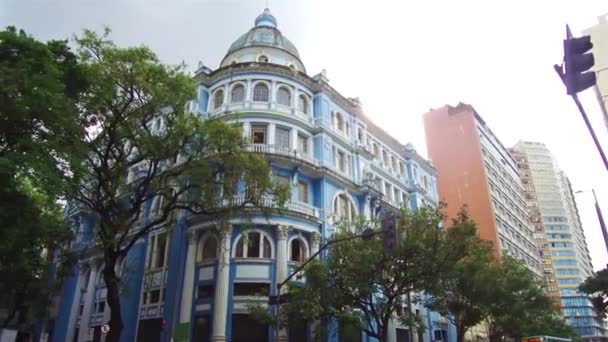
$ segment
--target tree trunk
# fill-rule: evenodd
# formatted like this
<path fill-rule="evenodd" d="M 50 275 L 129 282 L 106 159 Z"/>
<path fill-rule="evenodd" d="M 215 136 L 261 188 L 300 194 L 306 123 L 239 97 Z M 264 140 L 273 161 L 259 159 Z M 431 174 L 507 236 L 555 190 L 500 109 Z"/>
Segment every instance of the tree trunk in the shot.
<path fill-rule="evenodd" d="M 458 323 L 460 324 L 456 324 L 457 334 L 457 342 L 464 342 L 465 340 L 466 326 L 465 328 L 464 324 Z"/>
<path fill-rule="evenodd" d="M 116 274 L 115 269 L 116 257 L 106 256 L 105 263 L 103 271 L 103 275 L 107 290 L 106 301 L 110 310 L 110 320 L 108 323 L 110 330 L 106 337 L 106 342 L 118 342 L 124 327 L 122 318 L 119 288 L 119 280 Z"/>
<path fill-rule="evenodd" d="M 30 328 L 27 323 L 28 321 L 28 308 L 22 304 L 19 309 L 18 320 L 17 324 L 18 330 L 15 342 L 28 342 L 30 339 L 30 332 L 28 332 L 29 328 Z"/>

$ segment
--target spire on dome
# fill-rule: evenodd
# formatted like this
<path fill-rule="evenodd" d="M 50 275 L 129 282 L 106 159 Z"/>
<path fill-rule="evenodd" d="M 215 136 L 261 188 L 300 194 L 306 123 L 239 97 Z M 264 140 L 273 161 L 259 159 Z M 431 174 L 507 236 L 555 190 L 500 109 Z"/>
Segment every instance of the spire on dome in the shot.
<path fill-rule="evenodd" d="M 262 14 L 259 15 L 255 20 L 255 26 L 258 27 L 271 27 L 276 28 L 277 26 L 277 21 L 275 17 L 271 14 L 269 9 L 265 8 Z"/>

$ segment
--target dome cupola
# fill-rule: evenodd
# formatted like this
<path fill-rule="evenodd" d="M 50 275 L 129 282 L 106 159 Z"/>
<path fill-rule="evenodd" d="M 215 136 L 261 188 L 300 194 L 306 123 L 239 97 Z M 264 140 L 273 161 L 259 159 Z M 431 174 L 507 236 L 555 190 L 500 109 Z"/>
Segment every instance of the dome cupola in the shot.
<path fill-rule="evenodd" d="M 255 20 L 255 26 L 232 43 L 227 53 L 221 63 L 221 68 L 236 63 L 241 63 L 252 62 L 278 64 L 290 67 L 300 71 L 305 72 L 304 66 L 300 59 L 298 51 L 294 45 L 277 29 L 277 19 L 270 13 L 269 9 L 265 9 Z"/>

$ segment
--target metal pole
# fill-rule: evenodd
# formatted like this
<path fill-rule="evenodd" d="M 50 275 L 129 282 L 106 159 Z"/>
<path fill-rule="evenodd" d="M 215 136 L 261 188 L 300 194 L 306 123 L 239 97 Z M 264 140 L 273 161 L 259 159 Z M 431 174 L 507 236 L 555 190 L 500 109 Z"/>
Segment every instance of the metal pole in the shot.
<path fill-rule="evenodd" d="M 411 303 L 411 295 L 410 291 L 408 291 L 407 296 L 408 303 L 409 319 L 410 320 L 409 325 L 409 334 L 410 342 L 413 342 L 414 335 L 413 332 L 413 315 Z M 420 341 L 419 341 L 417 342 L 422 342 Z"/>
<path fill-rule="evenodd" d="M 595 207 L 598 218 L 603 235 L 606 248 L 607 252 L 608 250 L 608 233 L 601 209 L 598 202 L 594 189 L 592 189 L 592 192 L 594 197 L 595 203 Z"/>
<path fill-rule="evenodd" d="M 601 157 L 605 167 L 608 171 L 608 160 L 602 148 L 590 122 L 585 111 L 578 98 L 577 94 L 573 94 L 572 97 L 584 120 L 587 127 L 592 137 L 598 151 Z M 562 69 L 560 65 L 554 65 L 554 69 L 562 81 L 564 81 L 564 77 Z"/>

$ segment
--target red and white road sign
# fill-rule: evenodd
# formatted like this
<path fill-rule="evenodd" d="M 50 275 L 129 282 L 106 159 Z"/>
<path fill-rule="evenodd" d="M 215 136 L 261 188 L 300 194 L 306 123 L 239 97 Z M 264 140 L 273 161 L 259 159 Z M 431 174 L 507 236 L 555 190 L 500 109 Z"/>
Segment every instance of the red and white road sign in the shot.
<path fill-rule="evenodd" d="M 109 332 L 110 330 L 110 326 L 106 324 L 107 325 L 103 325 L 101 328 L 101 332 L 105 334 Z"/>

